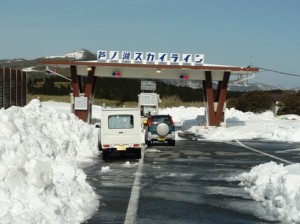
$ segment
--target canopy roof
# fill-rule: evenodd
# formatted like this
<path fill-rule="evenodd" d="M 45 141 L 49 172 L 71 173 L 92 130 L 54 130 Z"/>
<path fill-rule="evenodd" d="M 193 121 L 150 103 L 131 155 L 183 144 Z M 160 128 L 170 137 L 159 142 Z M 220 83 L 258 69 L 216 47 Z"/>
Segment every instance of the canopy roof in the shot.
<path fill-rule="evenodd" d="M 224 72 L 230 72 L 231 75 L 252 74 L 258 72 L 260 68 L 254 67 L 242 67 L 222 65 L 214 65 L 210 64 L 196 65 L 168 64 L 162 64 L 124 63 L 113 63 L 109 62 L 89 61 L 78 61 L 58 60 L 48 59 L 43 61 L 43 64 L 50 66 L 55 66 L 63 68 L 69 68 L 72 66 L 76 66 L 77 74 L 80 75 L 85 76 L 88 74 L 88 70 L 95 66 L 95 71 L 94 75 L 100 77 L 112 77 L 112 74 L 118 73 L 120 78 L 132 78 L 155 79 L 178 79 L 182 74 L 190 80 L 205 80 L 205 72 L 210 71 L 212 75 L 212 79 L 216 81 L 223 79 Z"/>

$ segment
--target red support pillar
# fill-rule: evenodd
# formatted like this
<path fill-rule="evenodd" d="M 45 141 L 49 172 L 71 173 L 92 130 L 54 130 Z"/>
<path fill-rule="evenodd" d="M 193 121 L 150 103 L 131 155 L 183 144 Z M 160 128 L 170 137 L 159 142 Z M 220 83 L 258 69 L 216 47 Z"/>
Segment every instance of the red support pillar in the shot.
<path fill-rule="evenodd" d="M 218 104 L 216 114 L 216 118 L 219 122 L 220 123 L 222 119 L 222 115 L 225 102 L 226 101 L 227 89 L 230 76 L 230 72 L 224 72 L 223 81 L 220 82 L 220 87 L 218 95 Z"/>
<path fill-rule="evenodd" d="M 86 119 L 90 124 L 91 119 L 92 105 L 93 101 L 92 103 L 93 92 L 92 92 L 94 88 L 96 77 L 94 75 L 95 71 L 95 67 L 93 66 L 88 72 L 87 83 L 86 81 L 85 88 L 85 92 L 84 96 L 88 98 L 88 111 Z"/>
<path fill-rule="evenodd" d="M 73 97 L 79 97 L 80 94 L 78 80 L 77 70 L 76 66 L 70 66 L 70 67 L 72 82 Z"/>
<path fill-rule="evenodd" d="M 88 71 L 88 75 L 84 90 L 84 95 L 87 99 L 87 109 L 85 110 L 74 109 L 74 111 L 75 115 L 79 117 L 82 120 L 86 122 L 90 122 L 91 116 L 91 108 L 92 100 L 91 102 L 92 91 L 94 88 L 96 78 L 94 75 L 95 71 L 95 67 L 93 67 Z M 72 79 L 73 99 L 74 103 L 75 101 L 75 97 L 80 97 L 83 90 L 82 85 L 82 81 L 81 76 L 78 75 L 76 66 L 70 66 L 71 75 Z"/>
<path fill-rule="evenodd" d="M 230 76 L 230 72 L 224 72 L 223 79 L 223 80 L 218 82 L 218 88 L 217 88 L 215 97 L 214 98 L 214 93 L 212 85 L 212 78 L 211 71 L 205 71 L 205 81 L 203 81 L 204 94 L 204 98 L 207 102 L 207 107 L 208 125 L 211 126 L 216 126 L 220 124 L 222 120 L 222 115 L 225 102 L 226 101 L 227 87 L 229 80 Z M 215 111 L 215 103 L 217 103 L 217 107 Z"/>
<path fill-rule="evenodd" d="M 205 71 L 205 86 L 206 88 L 205 93 L 206 91 L 207 106 L 208 114 L 207 112 L 208 120 L 208 125 L 214 126 L 216 125 L 214 109 L 214 98 L 212 82 L 212 78 L 211 71 Z"/>

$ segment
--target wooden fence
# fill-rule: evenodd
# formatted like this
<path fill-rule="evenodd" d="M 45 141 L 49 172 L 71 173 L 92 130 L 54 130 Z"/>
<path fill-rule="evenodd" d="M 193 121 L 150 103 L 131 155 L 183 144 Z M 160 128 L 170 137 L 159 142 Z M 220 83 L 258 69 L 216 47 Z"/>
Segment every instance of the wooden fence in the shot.
<path fill-rule="evenodd" d="M 27 74 L 21 70 L 9 68 L 1 68 L 0 66 L 0 108 L 8 108 L 12 106 L 22 106 L 26 105 L 27 101 Z"/>

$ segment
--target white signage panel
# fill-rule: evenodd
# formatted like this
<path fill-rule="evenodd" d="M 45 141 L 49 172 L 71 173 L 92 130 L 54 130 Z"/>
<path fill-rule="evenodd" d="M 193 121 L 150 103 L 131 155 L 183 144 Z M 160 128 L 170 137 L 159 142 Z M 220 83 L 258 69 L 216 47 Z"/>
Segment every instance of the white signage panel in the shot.
<path fill-rule="evenodd" d="M 141 105 L 148 106 L 156 106 L 157 104 L 157 94 L 155 93 L 141 93 L 140 98 L 141 96 L 140 103 Z"/>
<path fill-rule="evenodd" d="M 106 61 L 107 59 L 107 51 L 102 50 L 98 50 L 100 51 L 97 51 L 97 60 L 100 61 Z"/>
<path fill-rule="evenodd" d="M 112 61 L 118 61 L 119 59 L 119 51 L 110 51 L 109 54 L 109 60 Z"/>
<path fill-rule="evenodd" d="M 142 63 L 144 59 L 144 56 L 143 52 L 134 52 L 134 62 L 137 63 L 135 62 L 139 63 Z"/>
<path fill-rule="evenodd" d="M 129 51 L 122 51 L 122 56 L 121 60 L 124 62 L 130 62 L 131 60 L 131 52 Z"/>
<path fill-rule="evenodd" d="M 194 59 L 195 65 L 203 65 L 204 63 L 204 55 L 202 54 L 195 54 L 195 58 Z"/>
<path fill-rule="evenodd" d="M 75 97 L 74 104 L 74 109 L 77 110 L 87 110 L 88 106 L 88 98 L 86 97 Z"/>
<path fill-rule="evenodd" d="M 168 61 L 168 54 L 166 53 L 158 53 L 158 58 L 157 59 L 159 63 L 167 63 Z"/>
<path fill-rule="evenodd" d="M 156 82 L 152 81 L 141 81 L 141 90 L 146 90 L 155 91 L 156 89 Z"/>
<path fill-rule="evenodd" d="M 183 63 L 191 64 L 192 62 L 192 58 L 193 60 L 192 54 L 182 54 L 182 63 Z"/>
<path fill-rule="evenodd" d="M 180 54 L 178 53 L 171 53 L 170 56 L 170 63 L 177 64 L 179 64 L 180 60 Z"/>
<path fill-rule="evenodd" d="M 154 63 L 156 60 L 156 54 L 153 52 L 147 52 L 146 55 L 146 62 L 149 63 Z"/>

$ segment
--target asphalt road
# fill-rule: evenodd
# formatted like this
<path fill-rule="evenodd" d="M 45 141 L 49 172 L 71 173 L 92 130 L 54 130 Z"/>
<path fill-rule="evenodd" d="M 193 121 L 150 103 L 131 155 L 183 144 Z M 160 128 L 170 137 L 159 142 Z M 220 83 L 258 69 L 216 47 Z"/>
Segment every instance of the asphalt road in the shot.
<path fill-rule="evenodd" d="M 244 148 L 236 143 L 230 144 L 219 142 L 193 141 L 177 141 L 175 147 L 159 145 L 144 149 L 144 157 L 140 161 L 129 157 L 116 157 L 108 162 L 102 161 L 101 157 L 91 166 L 85 168 L 88 180 L 102 198 L 99 210 L 87 223 L 139 223 L 143 224 L 164 223 L 208 223 L 279 223 L 257 202 L 253 201 L 233 177 L 243 172 L 248 172 L 253 166 L 271 161 L 277 160 Z M 245 141 L 245 145 L 296 163 L 300 157 L 297 151 L 285 151 L 300 148 L 300 144 L 279 143 L 275 142 Z"/>

